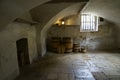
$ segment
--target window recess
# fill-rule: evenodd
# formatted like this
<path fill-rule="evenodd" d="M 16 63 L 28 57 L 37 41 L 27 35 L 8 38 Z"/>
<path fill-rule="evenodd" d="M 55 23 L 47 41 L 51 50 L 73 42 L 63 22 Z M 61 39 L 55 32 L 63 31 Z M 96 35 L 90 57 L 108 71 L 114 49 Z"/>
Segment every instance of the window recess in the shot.
<path fill-rule="evenodd" d="M 81 21 L 80 32 L 93 32 L 98 31 L 98 18 L 99 17 L 88 14 L 81 14 Z"/>

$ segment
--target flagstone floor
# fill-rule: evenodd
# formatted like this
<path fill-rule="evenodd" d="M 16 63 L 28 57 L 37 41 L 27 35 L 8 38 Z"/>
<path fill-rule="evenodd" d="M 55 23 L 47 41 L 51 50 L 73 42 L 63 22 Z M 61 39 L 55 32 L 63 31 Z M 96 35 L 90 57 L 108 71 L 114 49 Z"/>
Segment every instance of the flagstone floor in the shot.
<path fill-rule="evenodd" d="M 18 80 L 120 80 L 120 53 L 112 52 L 104 52 L 100 51 L 98 52 L 94 52 L 82 53 L 58 54 L 50 52 L 47 52 L 47 55 L 45 57 L 41 58 L 34 63 L 30 65 L 25 66 L 22 70 L 20 75 L 15 79 Z"/>

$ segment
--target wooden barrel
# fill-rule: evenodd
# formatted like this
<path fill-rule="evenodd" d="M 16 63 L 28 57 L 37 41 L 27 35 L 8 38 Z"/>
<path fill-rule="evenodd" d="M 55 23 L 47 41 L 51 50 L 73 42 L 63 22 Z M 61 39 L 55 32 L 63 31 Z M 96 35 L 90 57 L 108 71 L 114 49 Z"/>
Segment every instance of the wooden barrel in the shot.
<path fill-rule="evenodd" d="M 73 39 L 70 37 L 64 37 L 63 40 L 62 39 L 65 49 L 65 53 L 71 53 L 73 49 Z"/>
<path fill-rule="evenodd" d="M 86 53 L 87 51 L 87 49 L 85 48 L 81 48 L 81 52 L 83 53 Z"/>
<path fill-rule="evenodd" d="M 73 52 L 79 52 L 80 50 L 80 45 L 78 44 L 73 44 Z"/>
<path fill-rule="evenodd" d="M 58 37 L 52 37 L 52 50 L 53 52 L 57 52 L 57 49 L 60 44 L 60 39 L 62 38 Z"/>
<path fill-rule="evenodd" d="M 60 44 L 57 48 L 57 53 L 64 53 L 65 52 L 65 48 L 63 44 Z"/>

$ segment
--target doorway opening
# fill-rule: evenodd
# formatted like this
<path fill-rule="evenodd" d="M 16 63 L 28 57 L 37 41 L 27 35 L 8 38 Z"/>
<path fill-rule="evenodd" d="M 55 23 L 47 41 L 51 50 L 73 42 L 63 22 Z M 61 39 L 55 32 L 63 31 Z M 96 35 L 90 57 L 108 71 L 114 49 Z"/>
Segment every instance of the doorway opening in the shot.
<path fill-rule="evenodd" d="M 16 41 L 17 49 L 17 54 L 18 64 L 20 69 L 24 66 L 28 64 L 30 64 L 29 56 L 28 45 L 28 39 L 27 38 L 23 38 L 21 39 Z"/>

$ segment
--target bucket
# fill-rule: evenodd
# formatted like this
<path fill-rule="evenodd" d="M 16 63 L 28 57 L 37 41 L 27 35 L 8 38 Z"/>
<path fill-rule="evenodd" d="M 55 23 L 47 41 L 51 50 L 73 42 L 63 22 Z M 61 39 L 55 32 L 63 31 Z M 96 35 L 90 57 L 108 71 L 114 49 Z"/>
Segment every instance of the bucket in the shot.
<path fill-rule="evenodd" d="M 81 52 L 83 53 L 86 53 L 87 51 L 87 49 L 85 48 L 81 48 Z"/>
<path fill-rule="evenodd" d="M 73 52 L 79 52 L 80 50 L 80 45 L 78 44 L 73 44 Z"/>

